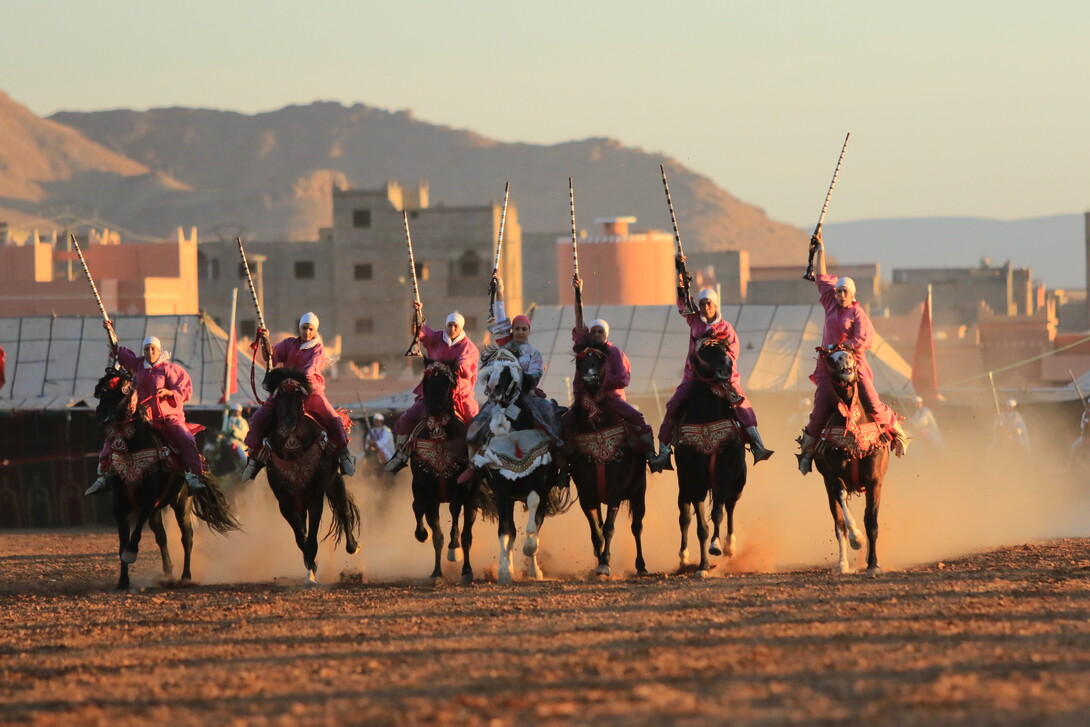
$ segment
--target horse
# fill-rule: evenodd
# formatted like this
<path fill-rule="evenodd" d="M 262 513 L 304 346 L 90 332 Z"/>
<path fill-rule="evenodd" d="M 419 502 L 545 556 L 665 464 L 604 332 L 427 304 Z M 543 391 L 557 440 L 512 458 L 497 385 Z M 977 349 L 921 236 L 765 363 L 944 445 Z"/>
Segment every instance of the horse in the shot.
<path fill-rule="evenodd" d="M 412 475 L 413 511 L 416 519 L 415 538 L 422 543 L 427 542 L 430 534 L 435 554 L 433 570 L 430 577 L 437 580 L 442 578 L 441 557 L 444 541 L 439 522 L 440 504 L 448 503 L 452 521 L 447 559 L 452 562 L 462 561 L 461 582 L 468 585 L 474 581 L 470 555 L 473 537 L 472 530 L 478 510 L 484 506 L 478 477 L 463 485 L 456 481 L 467 465 L 466 424 L 456 416 L 453 405 L 453 393 L 456 381 L 454 371 L 444 362 L 425 359 L 423 394 L 427 413 L 414 440 L 410 461 Z M 464 521 L 460 530 L 459 522 L 464 513 Z"/>
<path fill-rule="evenodd" d="M 138 401 L 133 375 L 125 369 L 110 367 L 97 384 L 94 393 L 97 399 L 96 416 L 103 427 L 110 454 L 110 473 L 107 479 L 113 494 L 112 510 L 119 534 L 120 575 L 116 588 L 121 591 L 130 587 L 129 566 L 137 559 L 144 523 L 151 528 L 160 551 L 163 577 L 168 581 L 174 576 L 161 509 L 171 506 L 180 531 L 183 551 L 182 583 L 191 581 L 191 560 L 193 540 L 192 515 L 205 522 L 211 530 L 224 534 L 239 528 L 213 475 L 204 472 L 199 475 L 204 487 L 191 491 L 185 482 L 181 466 L 148 416 L 147 404 Z"/>
<path fill-rule="evenodd" d="M 647 481 L 644 457 L 628 440 L 623 422 L 609 417 L 604 408 L 598 406 L 593 399 L 602 382 L 606 355 L 596 347 L 586 347 L 576 355 L 576 376 L 588 396 L 574 403 L 570 418 L 570 430 L 564 434 L 571 442 L 573 452 L 569 460 L 569 467 L 583 512 L 588 521 L 593 551 L 597 561 L 596 574 L 602 576 L 610 576 L 610 548 L 618 512 L 623 503 L 628 503 L 631 516 L 631 528 L 636 544 L 635 566 L 638 575 L 646 575 L 647 571 L 642 549 L 642 535 Z M 606 506 L 606 515 L 603 520 L 602 505 Z"/>
<path fill-rule="evenodd" d="M 266 375 L 263 386 L 273 397 L 273 420 L 264 443 L 262 456 L 266 459 L 269 485 L 277 500 L 280 512 L 291 528 L 303 557 L 306 573 L 304 585 L 310 587 L 318 585 L 316 560 L 320 525 L 326 500 L 334 516 L 323 540 L 333 537 L 335 545 L 344 538 L 348 555 L 359 553 L 358 537 L 360 526 L 359 509 L 348 491 L 339 469 L 338 455 L 323 427 L 304 411 L 304 402 L 311 393 L 305 374 L 294 369 L 274 368 Z"/>
<path fill-rule="evenodd" d="M 816 445 L 814 463 L 819 473 L 823 476 L 839 551 L 837 570 L 843 574 L 851 572 L 846 544 L 857 550 L 861 548 L 861 535 L 847 505 L 847 495 L 865 494 L 864 523 L 868 541 L 867 572 L 872 575 L 880 574 L 876 550 L 878 535 L 878 514 L 883 480 L 888 469 L 890 453 L 889 437 L 878 423 L 869 420 L 858 398 L 858 365 L 854 351 L 843 346 L 817 347 L 819 356 L 829 370 L 831 383 L 839 400 L 838 407 L 824 426 Z"/>
<path fill-rule="evenodd" d="M 733 557 L 735 551 L 734 510 L 747 481 L 747 469 L 742 431 L 734 410 L 734 404 L 740 401 L 729 385 L 733 371 L 733 361 L 723 340 L 707 337 L 698 341 L 692 357 L 694 374 L 690 394 L 675 434 L 675 454 L 679 491 L 678 500 L 681 541 L 679 557 L 682 570 L 689 565 L 688 533 L 693 513 L 696 517 L 696 530 L 701 549 L 697 573 L 702 578 L 711 570 L 708 555 Z M 710 495 L 713 530 L 710 537 L 704 509 Z M 726 545 L 721 542 L 721 525 L 726 514 Z"/>
<path fill-rule="evenodd" d="M 473 465 L 485 469 L 493 508 L 497 514 L 500 558 L 497 582 L 508 585 L 513 579 L 511 565 L 516 536 L 514 517 L 514 502 L 523 502 L 529 510 L 522 552 L 529 558 L 527 573 L 532 580 L 542 580 L 543 576 L 537 558 L 540 531 L 545 517 L 562 513 L 570 507 L 572 499 L 568 488 L 556 488 L 557 471 L 550 437 L 538 429 L 529 407 L 518 405 L 522 394 L 522 370 L 516 357 L 501 347 L 482 368 L 481 375 L 486 377 L 486 388 L 491 415 L 486 424 L 489 428 L 490 437 L 473 458 Z"/>

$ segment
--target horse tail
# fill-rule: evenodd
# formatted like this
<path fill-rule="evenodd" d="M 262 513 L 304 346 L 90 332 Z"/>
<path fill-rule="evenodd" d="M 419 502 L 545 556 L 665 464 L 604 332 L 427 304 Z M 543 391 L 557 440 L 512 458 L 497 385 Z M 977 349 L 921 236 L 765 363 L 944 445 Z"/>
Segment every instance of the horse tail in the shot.
<path fill-rule="evenodd" d="M 208 526 L 212 530 L 221 534 L 226 534 L 232 531 L 240 530 L 240 525 L 231 511 L 226 498 L 214 477 L 206 473 L 201 473 L 200 478 L 205 487 L 190 491 L 194 515 Z"/>
<path fill-rule="evenodd" d="M 326 490 L 326 496 L 333 514 L 328 531 L 324 537 L 323 541 L 332 537 L 335 544 L 339 544 L 346 533 L 358 533 L 360 528 L 361 516 L 357 505 L 345 485 L 343 476 L 335 473 Z M 330 488 L 336 489 L 331 496 Z"/>
<path fill-rule="evenodd" d="M 497 508 L 495 502 L 494 494 L 486 478 L 482 478 L 474 498 L 470 506 L 474 508 L 481 517 L 490 522 L 498 522 L 499 517 Z"/>
<path fill-rule="evenodd" d="M 549 488 L 548 495 L 545 499 L 546 515 L 551 516 L 562 514 L 569 510 L 575 502 L 577 498 L 574 486 L 566 487 L 554 487 Z M 550 477 L 553 476 L 550 472 Z"/>

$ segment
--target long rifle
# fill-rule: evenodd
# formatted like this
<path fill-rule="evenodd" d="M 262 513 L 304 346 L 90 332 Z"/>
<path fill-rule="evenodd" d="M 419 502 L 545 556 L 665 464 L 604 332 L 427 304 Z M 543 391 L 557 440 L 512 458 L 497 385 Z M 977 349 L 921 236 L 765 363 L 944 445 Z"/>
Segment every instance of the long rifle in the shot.
<path fill-rule="evenodd" d="M 420 304 L 420 298 L 414 258 L 410 232 L 408 211 L 403 210 L 403 220 L 409 261 L 409 265 L 415 303 Z M 422 357 L 419 341 L 419 333 L 423 323 L 422 311 L 414 307 L 412 326 L 413 334 L 413 341 L 404 356 L 411 357 Z"/>
<path fill-rule="evenodd" d="M 687 313 L 691 314 L 696 312 L 693 308 L 690 296 L 690 285 L 692 278 L 688 273 L 683 262 L 678 262 L 676 266 L 679 279 L 678 291 L 679 297 L 683 297 L 686 303 Z M 673 204 L 664 167 L 664 165 L 660 165 L 660 170 L 673 227 L 678 257 L 684 257 L 684 253 Z"/>
<path fill-rule="evenodd" d="M 997 416 L 1001 416 L 1002 413 L 999 402 L 996 388 L 994 380 L 993 373 L 989 370 L 988 375 L 989 381 L 994 404 L 997 414 Z"/>
<path fill-rule="evenodd" d="M 249 290 L 255 307 L 259 328 L 262 332 L 267 331 L 260 302 L 253 281 L 244 247 L 240 236 L 236 236 L 236 240 L 242 261 Z M 273 363 L 273 357 L 270 343 L 266 333 L 259 333 L 258 336 L 263 353 L 266 359 L 266 366 L 271 367 Z"/>
<path fill-rule="evenodd" d="M 573 182 L 572 177 L 569 177 L 569 191 L 572 249 L 573 259 L 573 274 L 575 309 L 576 323 L 576 328 L 582 328 L 583 324 L 582 295 L 581 287 L 579 284 L 580 280 L 578 256 L 577 235 L 575 212 Z"/>
<path fill-rule="evenodd" d="M 497 287 L 496 282 L 498 273 L 500 256 L 502 244 L 506 213 L 508 202 L 510 184 L 508 181 L 505 185 L 505 190 L 500 222 L 494 257 L 494 261 L 489 289 L 489 320 L 495 320 L 495 303 L 497 296 Z"/>
<path fill-rule="evenodd" d="M 1069 368 L 1069 376 L 1071 377 L 1073 384 L 1080 399 L 1085 407 L 1087 403 L 1082 393 L 1076 378 L 1073 373 Z"/>
<path fill-rule="evenodd" d="M 74 234 L 70 234 L 70 239 L 74 246 L 96 301 L 104 320 L 105 327 L 108 333 L 111 349 L 117 348 L 118 340 L 101 298 L 84 257 L 82 251 Z"/>
<path fill-rule="evenodd" d="M 812 281 L 815 279 L 814 274 L 814 263 L 815 255 L 818 249 L 817 238 L 821 230 L 831 196 L 834 189 L 841 164 L 850 136 L 850 132 L 848 132 L 844 141 L 821 212 L 818 221 L 811 239 L 808 256 L 808 263 L 803 278 Z"/>

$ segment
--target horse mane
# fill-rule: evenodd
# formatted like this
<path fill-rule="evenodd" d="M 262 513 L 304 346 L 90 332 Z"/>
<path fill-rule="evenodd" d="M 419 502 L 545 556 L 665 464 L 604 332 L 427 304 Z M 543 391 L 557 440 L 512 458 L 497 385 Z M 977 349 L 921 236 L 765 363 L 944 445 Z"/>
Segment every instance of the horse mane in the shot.
<path fill-rule="evenodd" d="M 262 386 L 267 392 L 272 393 L 276 391 L 285 380 L 294 380 L 304 387 L 307 392 L 310 393 L 310 386 L 304 373 L 296 369 L 282 367 L 269 370 L 265 375 Z"/>
<path fill-rule="evenodd" d="M 126 382 L 130 383 L 134 381 L 134 376 L 126 369 L 122 367 L 110 366 L 105 369 L 105 375 L 97 382 L 94 392 L 95 398 L 101 399 L 108 391 L 119 387 Z"/>

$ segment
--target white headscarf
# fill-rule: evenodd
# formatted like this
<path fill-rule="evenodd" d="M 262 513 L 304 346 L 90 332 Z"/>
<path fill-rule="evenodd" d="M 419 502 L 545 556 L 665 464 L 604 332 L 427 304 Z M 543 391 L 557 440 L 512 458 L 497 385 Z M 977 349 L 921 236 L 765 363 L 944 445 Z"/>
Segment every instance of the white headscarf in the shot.
<path fill-rule="evenodd" d="M 850 292 L 854 298 L 856 291 L 856 285 L 850 277 L 841 277 L 836 281 L 835 288 L 844 288 L 850 291 Z"/>
<path fill-rule="evenodd" d="M 443 338 L 449 347 L 461 341 L 465 336 L 465 332 L 464 327 L 465 323 L 465 319 L 463 315 L 456 311 L 449 314 L 446 320 L 446 324 L 453 323 L 457 323 L 460 329 L 457 337 L 451 339 L 448 332 L 444 329 Z"/>
<path fill-rule="evenodd" d="M 601 327 L 605 333 L 605 337 L 608 339 L 610 331 L 609 323 L 602 319 L 595 319 L 590 323 L 589 329 L 593 329 L 595 327 Z"/>
<path fill-rule="evenodd" d="M 298 323 L 300 328 L 306 323 L 311 323 L 315 329 L 319 329 L 319 319 L 314 312 L 308 312 L 302 315 Z"/>
<path fill-rule="evenodd" d="M 310 323 L 317 330 L 319 326 L 319 319 L 314 312 L 307 312 L 299 319 L 299 329 L 306 323 Z M 321 335 L 316 333 L 315 337 L 309 341 L 304 342 L 300 345 L 300 349 L 304 350 L 308 350 L 318 345 L 322 340 Z"/>
<path fill-rule="evenodd" d="M 154 365 L 169 359 L 169 352 L 163 350 L 161 342 L 159 338 L 154 336 L 147 336 L 143 341 L 141 345 L 141 353 L 143 352 L 143 348 L 150 344 L 154 344 L 160 351 L 160 356 L 156 359 L 155 364 L 151 364 L 145 359 L 143 363 L 145 368 L 150 368 Z"/>
<path fill-rule="evenodd" d="M 714 289 L 707 288 L 700 291 L 697 300 L 697 306 L 704 300 L 711 300 L 718 308 L 719 304 L 719 300 L 718 295 Z"/>

